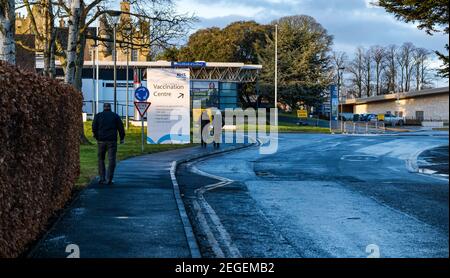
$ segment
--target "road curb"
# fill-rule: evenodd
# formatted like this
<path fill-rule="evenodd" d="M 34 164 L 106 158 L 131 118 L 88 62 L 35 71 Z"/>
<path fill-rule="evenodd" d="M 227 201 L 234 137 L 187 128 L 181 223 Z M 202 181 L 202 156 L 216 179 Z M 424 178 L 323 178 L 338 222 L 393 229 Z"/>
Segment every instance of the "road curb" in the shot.
<path fill-rule="evenodd" d="M 176 178 L 176 171 L 179 165 L 185 163 L 199 159 L 216 155 L 230 152 L 239 150 L 250 147 L 256 145 L 256 142 L 251 144 L 245 144 L 243 145 L 230 147 L 225 149 L 217 150 L 210 152 L 196 155 L 192 155 L 186 158 L 178 160 L 173 161 L 170 171 L 170 174 L 172 182 L 174 195 L 176 200 L 177 206 L 184 228 L 186 238 L 190 249 L 191 257 L 194 258 L 201 258 L 201 255 L 199 247 L 193 231 L 192 225 L 187 214 L 185 206 L 181 196 L 181 194 L 177 179 Z"/>
<path fill-rule="evenodd" d="M 440 144 L 438 145 L 434 145 L 417 151 L 413 154 L 407 159 L 406 160 L 406 167 L 409 172 L 413 173 L 417 173 L 421 172 L 419 170 L 418 163 L 417 165 L 418 158 L 422 153 L 432 149 L 441 147 L 449 145 L 447 144 Z"/>

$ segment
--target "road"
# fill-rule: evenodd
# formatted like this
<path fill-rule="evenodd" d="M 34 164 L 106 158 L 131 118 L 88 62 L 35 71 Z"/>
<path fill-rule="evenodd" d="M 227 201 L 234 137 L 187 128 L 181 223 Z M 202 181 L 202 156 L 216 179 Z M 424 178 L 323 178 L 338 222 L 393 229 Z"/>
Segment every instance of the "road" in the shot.
<path fill-rule="evenodd" d="M 187 209 L 203 256 L 208 257 L 442 257 L 448 257 L 449 223 L 449 212 L 448 177 L 434 176 L 412 172 L 414 163 L 423 151 L 448 144 L 448 132 L 446 136 L 398 136 L 394 135 L 372 136 L 357 136 L 310 134 L 279 134 L 279 150 L 273 155 L 260 155 L 257 147 L 218 156 L 184 165 L 179 168 L 177 175 Z"/>

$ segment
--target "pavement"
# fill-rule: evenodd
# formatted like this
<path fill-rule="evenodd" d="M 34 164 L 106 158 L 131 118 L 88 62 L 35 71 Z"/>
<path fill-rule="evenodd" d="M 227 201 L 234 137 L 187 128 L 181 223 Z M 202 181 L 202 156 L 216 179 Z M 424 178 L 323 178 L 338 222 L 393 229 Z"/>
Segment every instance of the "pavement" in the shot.
<path fill-rule="evenodd" d="M 221 155 L 182 165 L 178 168 L 177 177 L 201 252 L 204 257 L 351 257 L 362 258 L 371 256 L 403 258 L 418 257 L 449 257 L 449 211 L 448 178 L 414 172 L 408 167 L 410 160 L 417 158 L 417 154 L 449 144 L 448 133 L 426 133 L 414 134 L 410 132 L 408 136 L 391 134 L 372 136 L 355 136 L 312 134 L 279 134 L 279 151 L 271 155 L 261 155 L 256 147 Z M 448 159 L 441 158 L 440 169 L 448 168 Z"/>
<path fill-rule="evenodd" d="M 30 257 L 49 258 L 63 258 L 69 256 L 74 249 L 68 250 L 75 244 L 81 258 L 185 258 L 192 257 L 192 249 L 186 235 L 185 228 L 176 200 L 170 172 L 173 161 L 196 155 L 207 154 L 213 152 L 211 144 L 206 150 L 196 147 L 164 152 L 141 156 L 121 161 L 117 167 L 113 185 L 100 185 L 93 183 L 86 189 L 82 191 L 78 197 L 31 252 Z"/>

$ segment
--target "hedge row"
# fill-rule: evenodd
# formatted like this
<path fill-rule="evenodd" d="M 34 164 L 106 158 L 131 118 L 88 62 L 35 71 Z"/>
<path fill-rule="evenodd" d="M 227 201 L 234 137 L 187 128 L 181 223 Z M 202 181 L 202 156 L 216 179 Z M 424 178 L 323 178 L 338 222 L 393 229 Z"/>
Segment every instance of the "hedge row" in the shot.
<path fill-rule="evenodd" d="M 79 138 L 81 123 L 82 95 L 72 87 L 64 84 L 59 81 L 41 76 L 35 73 L 25 71 L 0 61 L 0 257 L 17 257 L 26 249 L 28 244 L 34 240 L 42 233 L 48 222 L 49 218 L 67 202 L 79 173 Z"/>

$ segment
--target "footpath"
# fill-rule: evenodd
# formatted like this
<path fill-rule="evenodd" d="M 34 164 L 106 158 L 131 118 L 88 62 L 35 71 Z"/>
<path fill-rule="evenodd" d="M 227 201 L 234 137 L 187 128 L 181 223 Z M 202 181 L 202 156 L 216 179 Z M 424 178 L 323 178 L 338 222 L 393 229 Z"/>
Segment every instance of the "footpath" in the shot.
<path fill-rule="evenodd" d="M 54 258 L 63 258 L 79 253 L 80 258 L 187 258 L 200 256 L 189 222 L 185 214 L 184 209 L 173 173 L 173 161 L 180 161 L 188 158 L 209 155 L 215 152 L 210 144 L 207 149 L 196 147 L 164 152 L 141 156 L 122 161 L 117 166 L 113 185 L 98 185 L 95 181 L 81 192 L 78 197 L 31 252 L 29 257 Z M 224 145 L 219 152 L 235 149 L 244 145 Z"/>

